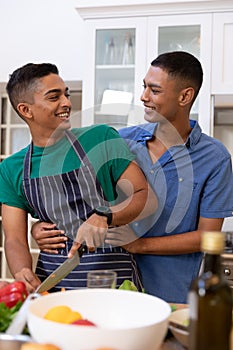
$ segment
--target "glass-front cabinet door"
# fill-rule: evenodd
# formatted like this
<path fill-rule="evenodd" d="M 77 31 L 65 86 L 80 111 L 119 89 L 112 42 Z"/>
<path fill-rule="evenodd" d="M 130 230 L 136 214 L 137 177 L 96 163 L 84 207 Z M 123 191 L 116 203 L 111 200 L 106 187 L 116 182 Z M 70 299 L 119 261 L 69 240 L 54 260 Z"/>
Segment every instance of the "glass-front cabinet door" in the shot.
<path fill-rule="evenodd" d="M 212 134 L 210 118 L 211 114 L 210 87 L 211 37 L 211 14 L 178 15 L 169 16 L 161 15 L 155 16 L 105 19 L 101 20 L 97 19 L 89 20 L 85 31 L 87 48 L 85 59 L 86 63 L 83 84 L 83 97 L 82 126 L 98 123 L 107 123 L 117 128 L 127 125 L 144 123 L 144 114 L 141 99 L 143 80 L 152 60 L 159 54 L 167 51 L 182 50 L 190 52 L 200 59 L 204 72 L 204 81 L 198 98 L 192 109 L 191 118 L 198 119 L 204 132 Z"/>
<path fill-rule="evenodd" d="M 166 26 L 158 28 L 158 54 L 168 51 L 188 51 L 196 57 L 200 59 L 200 25 L 178 25 L 176 26 Z M 197 99 L 194 104 L 192 108 L 191 115 L 192 119 L 198 119 L 199 98 Z"/>
<path fill-rule="evenodd" d="M 96 54 L 95 77 L 95 95 L 94 99 L 95 105 L 94 123 L 106 123 L 119 127 L 127 124 L 128 115 L 134 98 L 135 55 L 135 28 L 129 28 L 125 29 L 101 29 L 96 31 Z"/>
<path fill-rule="evenodd" d="M 115 127 L 119 128 L 128 124 L 129 116 L 135 105 L 141 105 L 140 100 L 140 96 L 142 85 L 143 74 L 145 73 L 146 47 L 146 19 L 142 18 L 136 19 L 128 18 L 118 19 L 104 20 L 103 23 L 94 20 L 89 24 L 88 39 L 88 51 L 90 54 L 87 58 L 88 64 L 83 83 L 83 108 L 82 125 L 106 123 Z M 88 90 L 88 84 L 90 85 Z"/>
<path fill-rule="evenodd" d="M 211 130 L 210 115 L 211 115 L 210 106 L 211 106 L 209 94 L 210 88 L 210 72 L 211 50 L 211 15 L 201 14 L 197 15 L 186 15 L 166 16 L 150 17 L 148 25 L 148 57 L 151 62 L 158 54 L 169 51 L 188 51 L 199 59 L 202 63 L 204 74 L 204 78 L 203 85 L 200 91 L 199 96 L 192 107 L 191 118 L 199 121 L 204 132 L 210 134 Z"/>

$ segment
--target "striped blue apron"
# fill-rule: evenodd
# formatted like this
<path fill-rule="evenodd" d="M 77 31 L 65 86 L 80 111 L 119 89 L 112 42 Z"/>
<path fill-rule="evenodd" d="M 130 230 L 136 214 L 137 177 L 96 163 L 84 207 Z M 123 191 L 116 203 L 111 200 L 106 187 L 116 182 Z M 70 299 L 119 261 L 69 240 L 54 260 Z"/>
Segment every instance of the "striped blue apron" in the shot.
<path fill-rule="evenodd" d="M 24 191 L 27 199 L 30 205 L 38 216 L 40 221 L 55 223 L 59 230 L 64 230 L 68 238 L 65 249 L 59 249 L 59 254 L 52 254 L 40 252 L 37 263 L 36 272 L 41 281 L 42 281 L 67 259 L 68 253 L 76 236 L 77 231 L 79 227 L 93 212 L 94 208 L 106 204 L 101 186 L 97 179 L 95 172 L 84 151 L 81 145 L 72 132 L 66 130 L 66 136 L 81 162 L 80 168 L 59 175 L 30 178 L 32 153 L 33 145 L 31 144 L 24 160 L 23 183 Z M 69 289 L 82 288 L 87 286 L 87 272 L 91 270 L 111 269 L 117 272 L 117 287 L 126 279 L 132 280 L 140 290 L 141 284 L 134 259 L 130 254 L 120 247 L 105 246 L 97 248 L 95 252 L 88 252 L 83 255 L 80 263 L 70 274 L 54 287 L 51 291 L 58 291 L 62 288 Z"/>

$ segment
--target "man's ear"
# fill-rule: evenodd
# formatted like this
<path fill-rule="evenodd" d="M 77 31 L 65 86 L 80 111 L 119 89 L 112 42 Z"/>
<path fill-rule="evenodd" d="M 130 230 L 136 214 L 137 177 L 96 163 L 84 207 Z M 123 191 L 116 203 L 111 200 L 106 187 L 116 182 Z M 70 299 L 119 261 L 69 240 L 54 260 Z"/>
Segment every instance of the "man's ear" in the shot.
<path fill-rule="evenodd" d="M 195 92 L 193 88 L 192 87 L 188 87 L 188 88 L 183 89 L 180 94 L 179 98 L 179 102 L 181 106 L 184 106 L 188 104 L 192 103 L 194 96 Z"/>
<path fill-rule="evenodd" d="M 27 104 L 29 103 L 20 103 L 17 105 L 17 109 L 21 116 L 26 119 L 31 119 L 32 117 L 32 112 L 29 105 Z"/>

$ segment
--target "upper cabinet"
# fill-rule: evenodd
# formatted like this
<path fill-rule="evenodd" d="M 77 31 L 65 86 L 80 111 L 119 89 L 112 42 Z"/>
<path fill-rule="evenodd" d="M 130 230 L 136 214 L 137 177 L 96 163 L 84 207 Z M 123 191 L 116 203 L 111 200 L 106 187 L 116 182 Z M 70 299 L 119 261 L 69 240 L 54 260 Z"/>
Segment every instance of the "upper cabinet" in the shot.
<path fill-rule="evenodd" d="M 233 71 L 232 67 L 233 57 L 233 12 L 224 13 L 217 13 L 213 14 L 213 48 L 212 71 L 212 94 L 233 94 Z"/>
<path fill-rule="evenodd" d="M 95 123 L 107 123 L 117 128 L 126 125 L 144 123 L 144 114 L 140 97 L 142 91 L 143 79 L 152 60 L 159 54 L 166 51 L 182 50 L 190 52 L 200 59 L 203 67 L 204 77 L 203 84 L 198 98 L 191 111 L 191 118 L 196 119 L 200 122 L 203 132 L 213 135 L 213 93 L 224 93 L 233 94 L 233 75 L 231 65 L 233 58 L 233 1 L 224 0 L 192 1 L 159 1 L 120 1 L 116 3 L 102 0 L 99 7 L 87 5 L 81 0 L 77 6 L 77 10 L 86 21 L 86 64 L 83 85 L 83 106 L 82 125 L 89 125 Z"/>
<path fill-rule="evenodd" d="M 210 88 L 210 76 L 211 44 L 211 14 L 189 14 L 185 15 L 166 16 L 154 16 L 148 18 L 147 53 L 148 61 L 151 62 L 159 54 L 170 51 L 186 51 L 191 53 L 201 61 L 204 72 L 204 79 L 200 94 L 195 102 L 191 111 L 191 118 L 199 121 L 203 130 L 208 133 L 210 132 L 210 125 L 209 120 L 205 117 L 210 115 L 210 100 L 209 96 Z"/>
<path fill-rule="evenodd" d="M 131 111 L 133 105 L 140 103 L 140 96 L 142 84 L 142 77 L 145 72 L 146 38 L 147 33 L 146 28 L 146 18 L 124 18 L 122 19 L 105 19 L 104 21 L 94 20 L 88 22 L 86 37 L 87 37 L 86 61 L 85 74 L 83 82 L 83 97 L 82 104 L 83 108 L 82 121 L 82 125 L 89 125 L 95 123 L 108 123 L 118 128 L 126 124 L 128 116 Z"/>

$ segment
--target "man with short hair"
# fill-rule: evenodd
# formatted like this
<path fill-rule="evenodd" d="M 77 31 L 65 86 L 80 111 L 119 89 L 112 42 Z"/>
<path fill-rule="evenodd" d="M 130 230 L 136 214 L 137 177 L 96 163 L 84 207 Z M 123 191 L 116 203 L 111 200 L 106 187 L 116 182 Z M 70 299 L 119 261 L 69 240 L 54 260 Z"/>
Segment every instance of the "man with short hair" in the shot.
<path fill-rule="evenodd" d="M 201 65 L 198 59 L 188 52 L 178 51 L 164 53 L 158 56 L 151 64 L 144 79 L 144 89 L 141 97 L 144 107 L 144 118 L 149 123 L 122 129 L 118 132 L 125 140 L 134 154 L 149 183 L 156 193 L 158 200 L 158 208 L 153 217 L 129 225 L 141 238 L 123 246 L 126 250 L 134 254 L 146 292 L 162 298 L 170 302 L 185 303 L 191 281 L 198 275 L 203 256 L 200 250 L 200 239 L 202 231 L 221 231 L 224 218 L 233 216 L 233 182 L 231 158 L 230 154 L 221 142 L 202 133 L 201 129 L 197 121 L 190 119 L 190 111 L 202 85 L 203 73 Z M 124 244 L 124 236 L 122 232 L 121 236 Z"/>
<path fill-rule="evenodd" d="M 69 97 L 69 90 L 60 76 L 56 66 L 49 63 L 34 64 L 29 63 L 13 72 L 7 85 L 7 91 L 13 107 L 17 113 L 26 123 L 30 130 L 32 141 L 30 145 L 7 158 L 0 165 L 0 200 L 2 204 L 2 220 L 5 236 L 5 253 L 10 270 L 15 279 L 24 281 L 29 292 L 34 291 L 37 286 L 63 262 L 73 255 L 83 242 L 88 246 L 89 252 L 83 255 L 79 266 L 56 286 L 56 290 L 86 287 L 87 271 L 95 269 L 114 269 L 117 273 L 117 286 L 127 279 L 132 279 L 136 282 L 140 283 L 131 255 L 119 247 L 112 247 L 104 243 L 108 227 L 129 223 L 142 215 L 146 215 L 147 208 L 156 206 L 155 196 L 149 195 L 148 185 L 144 176 L 137 164 L 133 161 L 134 157 L 116 131 L 105 125 L 93 126 L 71 130 L 70 117 L 71 105 Z M 62 234 L 62 240 L 54 254 L 44 251 L 40 253 L 37 264 L 36 275 L 32 270 L 32 260 L 29 250 L 27 236 L 27 213 L 42 221 L 42 231 L 48 233 L 48 241 L 53 242 L 54 235 Z M 118 196 L 119 188 L 124 195 L 123 200 L 119 202 Z"/>

